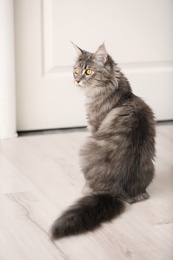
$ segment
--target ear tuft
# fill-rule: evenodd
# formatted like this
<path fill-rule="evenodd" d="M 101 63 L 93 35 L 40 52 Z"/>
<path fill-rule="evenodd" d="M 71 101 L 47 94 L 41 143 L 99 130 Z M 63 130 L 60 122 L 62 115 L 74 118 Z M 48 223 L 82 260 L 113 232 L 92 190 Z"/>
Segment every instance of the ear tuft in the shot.
<path fill-rule="evenodd" d="M 98 62 L 102 62 L 104 64 L 107 60 L 108 55 L 105 47 L 104 42 L 103 44 L 99 46 L 99 47 L 95 53 L 94 56 L 95 54 L 96 59 Z"/>
<path fill-rule="evenodd" d="M 83 50 L 81 49 L 71 41 L 71 42 L 73 45 L 75 49 L 78 56 L 82 55 L 83 54 Z"/>

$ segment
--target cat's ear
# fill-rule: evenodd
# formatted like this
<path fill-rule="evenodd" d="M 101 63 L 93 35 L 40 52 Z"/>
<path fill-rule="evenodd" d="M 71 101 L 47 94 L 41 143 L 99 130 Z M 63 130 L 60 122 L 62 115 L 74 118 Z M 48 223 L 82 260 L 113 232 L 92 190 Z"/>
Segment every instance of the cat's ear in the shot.
<path fill-rule="evenodd" d="M 104 64 L 107 60 L 108 56 L 104 43 L 103 44 L 99 46 L 99 47 L 95 53 L 94 55 L 95 55 L 96 60 L 103 63 Z"/>
<path fill-rule="evenodd" d="M 83 51 L 82 49 L 81 49 L 71 41 L 71 42 L 75 49 L 78 56 L 82 55 Z"/>

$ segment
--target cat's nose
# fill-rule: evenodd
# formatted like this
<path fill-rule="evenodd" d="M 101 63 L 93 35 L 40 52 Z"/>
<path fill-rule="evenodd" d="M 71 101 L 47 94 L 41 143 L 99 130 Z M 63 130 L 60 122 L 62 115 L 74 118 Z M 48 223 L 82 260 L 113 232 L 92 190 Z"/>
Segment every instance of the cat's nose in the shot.
<path fill-rule="evenodd" d="M 80 80 L 76 80 L 76 83 L 79 84 L 80 82 Z"/>

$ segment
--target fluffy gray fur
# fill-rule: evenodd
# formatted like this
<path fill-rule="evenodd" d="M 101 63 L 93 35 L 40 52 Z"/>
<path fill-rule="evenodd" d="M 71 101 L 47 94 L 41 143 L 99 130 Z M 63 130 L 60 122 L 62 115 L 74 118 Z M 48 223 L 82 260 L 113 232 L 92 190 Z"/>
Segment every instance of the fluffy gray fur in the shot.
<path fill-rule="evenodd" d="M 88 126 L 90 133 L 86 143 L 82 148 L 80 153 L 81 159 L 81 168 L 86 180 L 86 186 L 89 192 L 74 205 L 63 213 L 55 222 L 52 228 L 52 236 L 54 239 L 93 230 L 99 226 L 101 222 L 107 221 L 111 219 L 122 212 L 124 208 L 124 201 L 131 203 L 149 198 L 146 189 L 153 179 L 154 175 L 154 167 L 153 162 L 155 154 L 155 124 L 153 112 L 149 106 L 140 98 L 133 94 L 129 82 L 120 69 L 107 52 L 103 43 L 94 54 L 85 51 L 74 45 L 78 55 L 74 68 L 74 76 L 75 82 L 79 87 L 84 88 L 87 102 L 86 107 Z"/>

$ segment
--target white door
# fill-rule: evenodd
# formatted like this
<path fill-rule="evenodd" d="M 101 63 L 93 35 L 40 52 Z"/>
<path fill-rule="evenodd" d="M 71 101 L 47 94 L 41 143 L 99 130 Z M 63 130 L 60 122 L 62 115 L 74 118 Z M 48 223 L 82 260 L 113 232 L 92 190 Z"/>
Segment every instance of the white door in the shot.
<path fill-rule="evenodd" d="M 83 93 L 73 84 L 72 67 L 76 54 L 70 42 L 70 39 L 80 47 L 89 51 L 94 52 L 100 44 L 104 41 L 108 51 L 120 65 L 130 81 L 135 94 L 144 98 L 154 110 L 158 120 L 173 119 L 173 104 L 172 100 L 173 92 L 172 88 L 173 80 L 173 66 L 172 68 L 173 54 L 172 50 L 173 42 L 173 25 L 172 21 L 173 5 L 173 0 L 86 0 L 62 0 L 14 0 L 15 10 L 16 79 L 17 91 L 17 125 L 19 131 L 28 130 L 49 129 L 58 128 L 82 126 L 86 125 Z"/>

